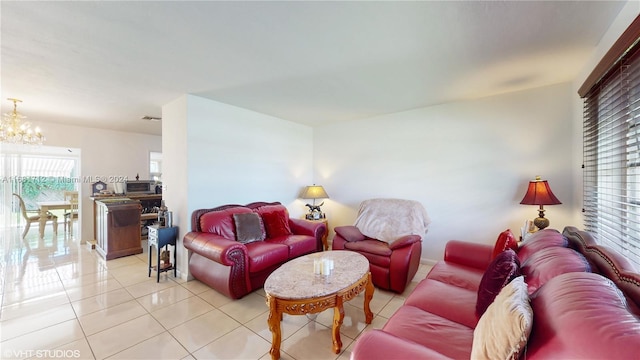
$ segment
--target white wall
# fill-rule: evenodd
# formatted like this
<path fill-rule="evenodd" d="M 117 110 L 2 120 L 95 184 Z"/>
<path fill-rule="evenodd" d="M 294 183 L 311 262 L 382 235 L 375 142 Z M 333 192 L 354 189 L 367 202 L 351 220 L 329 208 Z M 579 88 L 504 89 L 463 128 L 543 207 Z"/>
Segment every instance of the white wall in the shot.
<path fill-rule="evenodd" d="M 133 181 L 138 173 L 141 179 L 148 179 L 149 173 L 149 151 L 162 151 L 160 136 L 65 125 L 47 123 L 41 125 L 47 138 L 46 145 L 63 147 L 78 148 L 81 152 L 80 179 L 80 189 L 82 197 L 80 205 L 81 221 L 81 241 L 93 240 L 93 203 L 91 199 L 91 182 L 98 177 L 108 180 L 113 177 L 126 177 Z M 108 186 L 113 191 L 113 184 L 103 180 Z"/>
<path fill-rule="evenodd" d="M 575 211 L 572 172 L 572 100 L 575 95 L 569 83 L 471 101 L 446 104 L 318 128 L 314 133 L 314 148 L 315 182 L 324 185 L 331 198 L 324 205 L 331 227 L 353 223 L 361 200 L 377 197 L 394 197 L 418 200 L 425 206 L 433 222 L 423 244 L 423 260 L 441 260 L 446 241 L 456 239 L 493 244 L 499 232 L 507 228 L 518 231 L 524 220 L 537 217 L 536 206 L 519 205 L 529 181 L 538 175 L 548 180 L 553 191 L 564 204 L 547 207 L 546 217 L 550 219 L 551 227 L 561 229 L 570 224 Z"/>
<path fill-rule="evenodd" d="M 243 204 L 256 201 L 279 201 L 288 207 L 291 216 L 298 217 L 305 211 L 304 203 L 297 199 L 300 189 L 312 182 L 313 135 L 310 127 L 191 95 L 186 95 L 163 107 L 163 183 L 166 187 L 165 199 L 170 210 L 176 210 L 174 217 L 180 228 L 180 240 L 190 229 L 190 215 L 196 209 L 214 207 L 230 203 Z M 187 253 L 180 244 L 178 269 L 184 278 L 187 271 Z M 172 172 L 180 173 L 168 176 Z"/>

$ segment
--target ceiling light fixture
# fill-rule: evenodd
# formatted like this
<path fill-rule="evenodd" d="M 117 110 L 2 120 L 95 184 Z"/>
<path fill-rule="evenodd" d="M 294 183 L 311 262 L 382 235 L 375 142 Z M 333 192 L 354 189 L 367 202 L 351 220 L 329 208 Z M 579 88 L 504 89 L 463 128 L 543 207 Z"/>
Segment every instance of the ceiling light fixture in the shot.
<path fill-rule="evenodd" d="M 26 144 L 33 145 L 42 145 L 45 140 L 46 140 L 39 127 L 35 127 L 35 131 L 31 129 L 31 124 L 25 120 L 27 117 L 17 112 L 17 103 L 23 101 L 13 98 L 8 98 L 8 100 L 13 102 L 14 106 L 12 113 L 4 113 L 0 125 L 0 143 Z"/>

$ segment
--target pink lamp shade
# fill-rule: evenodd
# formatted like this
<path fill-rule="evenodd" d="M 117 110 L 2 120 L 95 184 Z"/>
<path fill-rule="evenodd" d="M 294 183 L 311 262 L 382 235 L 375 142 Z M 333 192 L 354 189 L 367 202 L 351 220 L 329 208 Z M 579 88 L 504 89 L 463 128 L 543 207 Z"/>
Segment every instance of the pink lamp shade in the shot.
<path fill-rule="evenodd" d="M 536 180 L 529 182 L 528 189 L 525 195 L 520 204 L 533 205 L 551 205 L 562 204 L 553 193 L 550 188 L 548 182 L 545 180 L 541 180 L 540 176 L 536 176 Z"/>

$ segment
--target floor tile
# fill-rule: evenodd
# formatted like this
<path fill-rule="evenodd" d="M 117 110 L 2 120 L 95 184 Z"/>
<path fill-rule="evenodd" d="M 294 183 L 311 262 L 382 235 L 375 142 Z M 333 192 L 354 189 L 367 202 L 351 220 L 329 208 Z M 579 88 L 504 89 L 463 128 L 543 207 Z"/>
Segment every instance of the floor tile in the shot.
<path fill-rule="evenodd" d="M 197 359 L 257 359 L 268 353 L 271 346 L 270 343 L 265 340 L 245 327 L 238 327 L 237 329 L 218 339 L 191 354 Z"/>
<path fill-rule="evenodd" d="M 3 341 L 57 324 L 70 320 L 75 320 L 76 316 L 71 305 L 67 303 L 46 309 L 42 309 L 39 311 L 22 317 L 0 322 L 0 326 L 2 330 L 0 333 L 0 341 Z"/>
<path fill-rule="evenodd" d="M 389 302 L 378 314 L 384 317 L 388 318 L 400 308 L 404 303 L 405 299 L 401 297 L 394 297 L 394 298 L 389 301 Z"/>
<path fill-rule="evenodd" d="M 139 317 L 148 313 L 146 311 L 135 299 L 124 303 L 82 316 L 78 317 L 83 329 L 88 336 L 96 333 Z"/>
<path fill-rule="evenodd" d="M 110 357 L 107 359 L 119 359 L 123 360 L 140 359 L 147 359 L 151 360 L 164 359 L 179 359 L 188 355 L 189 355 L 188 351 L 174 338 L 167 332 L 163 332 L 163 333 L 145 340 Z"/>
<path fill-rule="evenodd" d="M 118 353 L 166 331 L 151 315 L 147 314 L 92 335 L 88 336 L 87 339 L 95 355 L 96 359 L 103 359 Z"/>
<path fill-rule="evenodd" d="M 308 325 L 303 327 L 286 340 L 282 342 L 281 348 L 295 359 L 322 359 L 335 358 L 339 355 L 333 353 L 333 348 L 331 328 L 325 326 L 316 322 L 310 322 Z M 354 340 L 342 334 L 341 338 L 343 345 L 343 349 L 349 346 Z"/>
<path fill-rule="evenodd" d="M 250 293 L 244 297 L 228 303 L 218 308 L 243 324 L 264 313 L 268 312 L 268 308 L 265 301 L 265 298 L 254 293 Z"/>
<path fill-rule="evenodd" d="M 57 359 L 70 359 L 91 360 L 95 359 L 95 358 L 86 338 L 83 337 L 82 339 L 66 344 L 56 348 L 55 350 L 59 350 L 63 351 L 62 356 L 58 356 L 60 355 L 59 351 L 54 353 Z"/>
<path fill-rule="evenodd" d="M 143 296 L 137 297 L 137 300 L 146 310 L 151 312 L 175 303 L 195 295 L 183 287 L 176 284 L 177 285 L 160 290 L 163 286 L 158 286 L 158 290 L 153 290 L 149 293 Z M 136 293 L 136 291 L 132 291 L 131 287 L 126 289 L 132 294 Z M 134 287 L 138 285 L 133 285 Z"/>
<path fill-rule="evenodd" d="M 61 305 L 67 304 L 69 300 L 65 292 L 61 291 L 49 296 L 38 298 L 28 301 L 19 302 L 6 306 L 2 307 L 0 320 L 4 321 L 19 317 L 26 316 Z"/>
<path fill-rule="evenodd" d="M 84 334 L 80 325 L 76 318 L 65 322 L 54 325 L 35 331 L 20 336 L 0 343 L 0 347 L 2 350 L 2 354 L 8 358 L 23 358 L 34 357 L 33 353 L 39 350 L 47 350 L 54 349 L 58 347 L 84 338 Z M 23 356 L 10 356 L 7 354 L 19 354 Z M 32 352 L 29 356 L 27 352 Z"/>
<path fill-rule="evenodd" d="M 133 285 L 131 285 L 126 287 L 127 291 L 135 298 L 154 293 L 173 287 L 177 287 L 179 285 L 172 281 L 168 281 L 156 282 L 156 277 L 152 277 L 147 280 Z"/>
<path fill-rule="evenodd" d="M 173 328 L 187 321 L 215 309 L 211 305 L 198 297 L 194 296 L 152 312 L 151 314 L 156 319 L 167 329 Z"/>
<path fill-rule="evenodd" d="M 193 293 L 198 295 L 206 291 L 213 291 L 209 286 L 199 281 L 194 279 L 183 284 L 181 285 Z M 219 294 L 223 297 L 225 295 Z"/>
<path fill-rule="evenodd" d="M 350 305 L 350 302 L 343 305 L 345 315 L 340 330 L 341 333 L 351 338 L 355 339 L 362 331 L 367 326 L 364 311 L 363 309 Z M 317 315 L 316 322 L 320 323 L 330 328 L 333 326 L 334 309 L 329 309 Z"/>
<path fill-rule="evenodd" d="M 280 323 L 281 331 L 281 336 L 283 340 L 289 338 L 292 334 L 296 332 L 311 321 L 306 315 L 295 315 L 283 314 L 283 319 Z M 248 328 L 270 342 L 272 341 L 272 333 L 269 328 L 267 322 L 269 313 L 266 312 L 244 324 Z"/>
<path fill-rule="evenodd" d="M 71 302 L 72 301 L 76 301 L 92 297 L 100 294 L 109 292 L 123 287 L 116 279 L 112 278 L 108 278 L 98 282 L 85 285 L 83 286 L 75 287 L 65 290 Z"/>
<path fill-rule="evenodd" d="M 242 325 L 227 315 L 216 309 L 213 310 L 179 325 L 168 331 L 189 351 L 192 352 L 223 336 Z"/>
<path fill-rule="evenodd" d="M 198 296 L 212 305 L 217 308 L 234 301 L 226 296 L 210 288 L 204 291 L 198 292 L 200 290 L 199 286 L 194 287 L 192 286 L 186 286 L 190 284 L 188 283 L 182 285 L 182 287 L 188 289 L 192 292 L 196 291 L 197 296 Z"/>
<path fill-rule="evenodd" d="M 127 302 L 135 299 L 123 288 L 111 291 L 103 293 L 89 298 L 73 302 L 72 305 L 77 316 L 82 316 Z"/>

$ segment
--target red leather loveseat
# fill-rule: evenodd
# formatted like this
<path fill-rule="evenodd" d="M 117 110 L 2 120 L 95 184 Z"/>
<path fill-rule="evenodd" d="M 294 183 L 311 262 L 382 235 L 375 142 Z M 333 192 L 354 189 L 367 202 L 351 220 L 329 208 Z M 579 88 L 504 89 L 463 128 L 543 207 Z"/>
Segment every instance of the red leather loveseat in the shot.
<path fill-rule="evenodd" d="M 523 359 L 640 359 L 640 275 L 631 263 L 611 249 L 596 243 L 590 234 L 568 226 L 562 234 L 555 230 L 547 229 L 537 232 L 521 244 L 516 253 L 510 250 L 518 267 L 513 281 L 503 289 L 519 282 L 533 317 L 527 322 L 530 331 L 515 351 L 516 357 Z M 446 247 L 443 261 L 438 262 L 407 298 L 405 302 L 380 330 L 370 330 L 360 336 L 352 352 L 351 360 L 390 359 L 470 359 L 479 334 L 478 329 L 484 329 L 477 314 L 478 291 L 486 269 L 493 263 L 491 246 L 451 240 Z"/>
<path fill-rule="evenodd" d="M 210 209 L 199 209 L 192 213 L 191 223 L 192 231 L 185 235 L 183 241 L 185 248 L 189 250 L 189 272 L 195 278 L 230 298 L 237 299 L 263 286 L 268 276 L 283 263 L 300 256 L 322 250 L 322 237 L 327 231 L 325 224 L 290 218 L 287 209 L 278 202 L 270 203 L 256 202 L 246 205 L 225 205 Z"/>

